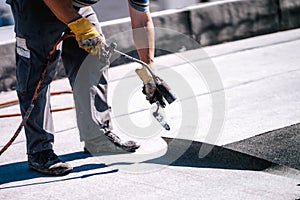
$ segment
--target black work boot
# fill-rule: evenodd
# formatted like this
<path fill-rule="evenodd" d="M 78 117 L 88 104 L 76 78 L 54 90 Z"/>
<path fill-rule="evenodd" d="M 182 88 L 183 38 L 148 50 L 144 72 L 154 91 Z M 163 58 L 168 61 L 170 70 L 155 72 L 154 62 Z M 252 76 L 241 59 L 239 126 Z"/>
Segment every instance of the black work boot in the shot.
<path fill-rule="evenodd" d="M 46 150 L 33 154 L 29 154 L 28 157 L 28 164 L 30 169 L 37 171 L 44 174 L 57 176 L 64 175 L 65 175 L 71 172 L 73 168 L 72 167 L 72 166 L 68 164 L 63 162 L 53 151 L 54 150 Z"/>
<path fill-rule="evenodd" d="M 114 133 L 108 130 L 105 134 L 106 137 L 102 137 L 94 138 L 93 140 L 85 141 L 84 152 L 90 154 L 115 154 L 128 153 L 135 152 L 140 146 L 140 145 L 133 141 L 122 141 L 119 136 L 118 136 Z"/>
<path fill-rule="evenodd" d="M 130 152 L 134 152 L 141 146 L 138 144 L 134 141 L 122 141 L 117 135 L 110 131 L 107 131 L 105 134 L 110 141 L 114 143 L 117 147 L 119 147 L 124 150 Z"/>

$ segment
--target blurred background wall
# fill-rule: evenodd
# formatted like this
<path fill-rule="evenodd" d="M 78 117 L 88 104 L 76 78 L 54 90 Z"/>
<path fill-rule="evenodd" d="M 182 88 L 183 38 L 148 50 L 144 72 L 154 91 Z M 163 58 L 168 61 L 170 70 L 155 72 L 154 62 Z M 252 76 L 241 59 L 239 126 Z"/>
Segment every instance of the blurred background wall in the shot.
<path fill-rule="evenodd" d="M 105 21 L 122 18 L 130 16 L 129 15 L 128 10 L 127 5 L 128 7 L 127 0 L 101 0 L 100 2 L 93 6 L 98 16 L 100 21 Z M 185 1 L 179 0 L 151 0 L 151 11 L 154 12 L 163 10 L 168 9 L 172 9 L 181 8 L 203 2 L 219 1 L 221 0 L 183 0 Z M 5 2 L 5 0 L 1 0 L 0 3 L 0 26 L 4 26 L 13 24 L 13 21 L 9 7 Z"/>
<path fill-rule="evenodd" d="M 12 15 L 10 9 L 10 7 L 6 4 L 4 0 L 1 0 L 0 3 L 0 26 L 12 25 L 13 24 L 13 20 Z"/>
<path fill-rule="evenodd" d="M 121 18 L 130 16 L 129 15 L 127 6 L 127 0 L 101 0 L 101 1 L 93 6 L 98 16 L 100 21 L 106 21 Z M 183 7 L 194 5 L 203 2 L 220 1 L 222 0 L 150 0 L 150 4 L 151 12 L 161 11 L 163 10 L 170 9 L 185 8 Z"/>

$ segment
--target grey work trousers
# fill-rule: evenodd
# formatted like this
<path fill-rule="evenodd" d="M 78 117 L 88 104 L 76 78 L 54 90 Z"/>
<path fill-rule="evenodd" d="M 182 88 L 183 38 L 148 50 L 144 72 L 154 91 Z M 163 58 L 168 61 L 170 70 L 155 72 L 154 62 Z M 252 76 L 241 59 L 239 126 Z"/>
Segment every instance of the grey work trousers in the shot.
<path fill-rule="evenodd" d="M 53 79 L 56 71 L 56 67 L 60 56 L 61 55 L 66 72 L 73 90 L 76 110 L 77 120 L 81 141 L 91 140 L 98 137 L 103 137 L 105 140 L 104 131 L 111 128 L 110 109 L 107 103 L 107 63 L 95 61 L 95 58 L 91 58 L 92 61 L 90 65 L 85 64 L 86 69 L 80 69 L 83 62 L 91 56 L 79 47 L 75 38 L 69 38 L 63 41 L 61 52 L 58 48 L 50 59 L 50 63 L 47 67 L 46 75 L 43 80 L 35 106 L 25 126 L 25 130 L 27 146 L 27 154 L 33 154 L 45 150 L 51 149 L 54 141 L 54 132 L 53 121 L 50 109 L 50 98 L 49 85 Z M 44 67 L 48 62 L 47 58 L 50 50 L 62 35 L 65 32 L 69 31 L 68 27 L 57 19 L 47 6 L 40 0 L 6 0 L 11 6 L 15 22 L 16 44 L 16 64 L 17 92 L 20 104 L 21 114 L 24 115 L 29 106 Z M 80 14 L 87 17 L 95 26 L 101 32 L 97 17 L 91 7 L 85 7 L 78 10 Z"/>

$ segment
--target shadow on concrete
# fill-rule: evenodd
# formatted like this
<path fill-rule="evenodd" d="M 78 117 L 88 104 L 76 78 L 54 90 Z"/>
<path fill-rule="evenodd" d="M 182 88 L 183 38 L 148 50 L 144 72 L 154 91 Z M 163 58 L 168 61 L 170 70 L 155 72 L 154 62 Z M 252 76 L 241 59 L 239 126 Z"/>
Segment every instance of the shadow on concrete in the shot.
<path fill-rule="evenodd" d="M 239 152 L 221 147 L 193 141 L 179 139 L 163 138 L 168 144 L 168 149 L 165 155 L 161 156 L 161 157 L 145 161 L 145 163 L 152 163 L 165 165 L 204 168 L 217 168 L 222 169 L 245 170 L 261 171 L 276 165 L 276 164 L 262 159 Z M 29 170 L 26 162 L 19 162 L 15 163 L 0 166 L 0 185 L 6 183 L 28 180 L 41 177 L 51 177 Z M 98 175 L 117 172 L 119 170 L 112 170 L 110 171 L 97 173 L 87 174 L 81 176 L 58 179 L 35 183 L 24 184 L 16 186 L 11 186 L 0 188 L 1 189 L 29 186 L 31 185 L 42 184 L 65 181 L 75 179 L 80 179 Z M 106 164 L 86 164 L 85 165 L 74 167 L 73 173 L 75 173 L 108 167 Z M 64 161 L 69 161 L 88 158 L 90 155 L 79 152 L 73 153 L 60 156 Z M 209 153 L 202 158 L 199 158 L 199 150 L 204 147 L 209 150 Z M 111 165 L 119 164 L 126 165 L 130 165 L 134 163 L 115 163 Z"/>
<path fill-rule="evenodd" d="M 226 169 L 233 170 L 241 170 L 262 171 L 268 168 L 272 167 L 277 166 L 277 164 L 263 159 L 240 152 L 233 150 L 228 149 L 224 147 L 193 141 L 181 139 L 163 138 L 167 142 L 168 146 L 168 150 L 163 156 L 148 160 L 147 160 L 142 163 L 151 163 L 163 165 L 171 165 L 169 166 L 204 168 Z M 112 163 L 108 166 L 121 165 L 130 165 L 135 163 L 127 162 Z M 199 154 L 200 151 L 203 154 Z"/>
<path fill-rule="evenodd" d="M 222 147 L 194 141 L 192 142 L 188 140 L 179 139 L 163 138 L 168 144 L 168 149 L 166 154 L 161 157 L 146 161 L 146 163 L 151 163 L 164 164 L 174 160 L 175 156 L 178 156 L 180 157 L 170 164 L 172 166 L 183 166 L 187 167 L 208 168 L 232 169 L 235 170 L 244 170 L 261 171 L 276 165 L 276 164 L 262 159 L 239 152 Z M 210 151 L 203 158 L 199 157 L 199 153 L 201 148 Z M 186 147 L 188 146 L 187 150 L 179 156 L 180 153 L 180 147 Z"/>
<path fill-rule="evenodd" d="M 23 161 L 25 162 L 20 162 L 3 165 L 0 166 L 0 190 L 3 189 L 13 188 L 27 186 L 42 184 L 44 184 L 54 182 L 58 182 L 76 179 L 81 179 L 86 178 L 92 176 L 105 174 L 117 172 L 119 170 L 113 170 L 105 172 L 87 174 L 79 176 L 67 178 L 59 179 L 54 180 L 52 179 L 48 181 L 35 183 L 23 184 L 16 186 L 6 187 L 2 188 L 1 185 L 7 183 L 33 179 L 37 178 L 46 177 L 53 178 L 53 176 L 49 176 L 33 171 L 28 168 L 27 161 Z M 76 173 L 98 169 L 108 167 L 104 164 L 87 164 L 83 165 L 74 167 L 72 173 Z M 91 156 L 82 152 L 76 152 L 74 153 L 68 154 L 60 156 L 65 162 L 69 161 L 87 158 Z"/>

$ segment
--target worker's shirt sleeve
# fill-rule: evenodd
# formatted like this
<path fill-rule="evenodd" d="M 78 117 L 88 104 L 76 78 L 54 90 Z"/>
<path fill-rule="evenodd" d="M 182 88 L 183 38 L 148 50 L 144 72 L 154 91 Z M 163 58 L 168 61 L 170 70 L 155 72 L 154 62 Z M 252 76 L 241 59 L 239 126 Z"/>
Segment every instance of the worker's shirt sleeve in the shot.
<path fill-rule="evenodd" d="M 139 11 L 144 12 L 149 11 L 149 0 L 128 0 L 129 4 L 135 9 Z"/>

